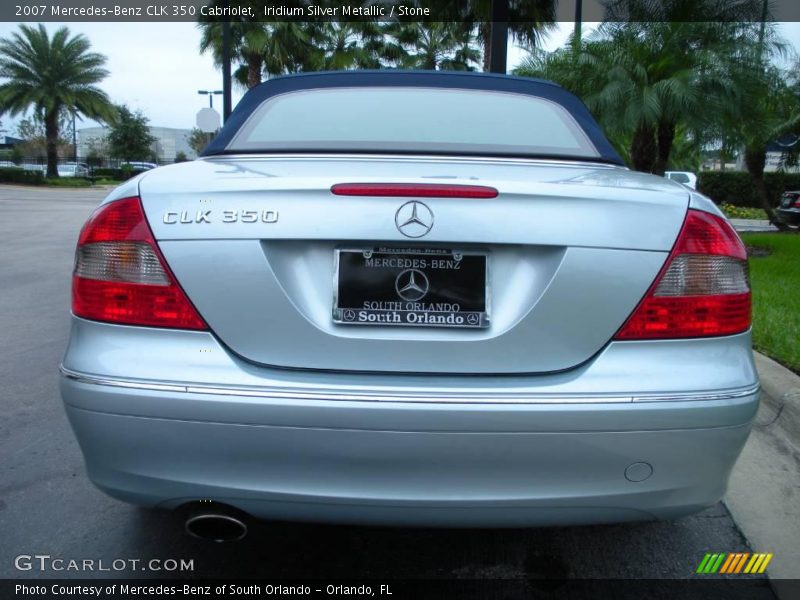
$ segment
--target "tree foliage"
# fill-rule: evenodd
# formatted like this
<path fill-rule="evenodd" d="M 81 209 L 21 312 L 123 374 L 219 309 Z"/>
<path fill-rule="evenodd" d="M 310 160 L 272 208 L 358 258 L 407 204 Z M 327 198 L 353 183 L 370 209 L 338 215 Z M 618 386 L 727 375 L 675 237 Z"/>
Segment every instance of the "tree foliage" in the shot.
<path fill-rule="evenodd" d="M 800 103 L 788 80 L 786 73 L 776 65 L 767 63 L 761 51 L 757 50 L 749 60 L 745 56 L 733 67 L 740 89 L 739 101 L 732 103 L 721 112 L 727 138 L 744 148 L 744 165 L 753 179 L 761 204 L 769 219 L 782 229 L 787 228 L 774 220 L 773 205 L 764 177 L 768 146 L 783 135 L 797 129 L 797 124 L 800 119 Z"/>
<path fill-rule="evenodd" d="M 216 134 L 217 133 L 208 133 L 196 127 L 191 130 L 187 140 L 188 145 L 199 155 L 211 141 Z"/>
<path fill-rule="evenodd" d="M 480 63 L 481 57 L 474 28 L 470 23 L 448 22 L 425 22 L 414 21 L 388 24 L 384 26 L 383 31 L 389 41 L 384 48 L 395 48 L 394 61 L 400 68 L 438 70 L 436 69 L 474 71 Z M 384 50 L 386 57 L 392 56 Z"/>
<path fill-rule="evenodd" d="M 610 0 L 608 18 L 587 40 L 575 40 L 553 53 L 533 52 L 517 73 L 552 79 L 579 95 L 598 118 L 616 147 L 635 169 L 661 174 L 678 161 L 674 149 L 677 141 L 685 165 L 687 149 L 694 148 L 694 154 L 711 143 L 729 147 L 734 143 L 744 143 L 744 132 L 733 134 L 739 125 L 771 135 L 757 120 L 749 117 L 751 103 L 758 94 L 760 76 L 749 67 L 755 54 L 781 51 L 782 46 L 769 22 L 762 28 L 758 22 L 744 20 L 758 14 L 763 7 L 763 0 L 740 0 L 732 13 L 732 3 L 714 0 Z"/>
<path fill-rule="evenodd" d="M 150 134 L 147 117 L 140 111 L 133 112 L 126 105 L 119 105 L 117 109 L 118 117 L 116 121 L 111 127 L 107 139 L 109 150 L 112 156 L 126 161 L 150 159 L 153 155 L 152 145 L 156 142 L 156 138 Z"/>
<path fill-rule="evenodd" d="M 45 124 L 43 119 L 38 113 L 34 112 L 29 117 L 21 119 L 17 124 L 16 135 L 24 141 L 18 146 L 22 156 L 27 159 L 43 160 L 47 157 L 47 141 Z M 73 155 L 71 118 L 63 113 L 58 120 L 59 134 L 57 140 L 57 151 L 59 157 L 68 157 Z"/>
<path fill-rule="evenodd" d="M 482 65 L 488 70 L 489 21 L 491 14 L 491 0 L 443 0 L 435 5 L 437 19 L 423 22 L 407 21 L 380 22 L 302 21 L 260 22 L 253 18 L 201 17 L 198 27 L 201 31 L 200 51 L 212 54 L 217 65 L 221 65 L 222 45 L 222 20 L 230 22 L 231 46 L 234 80 L 250 89 L 266 78 L 282 74 L 308 71 L 362 68 L 393 68 L 475 70 Z M 518 0 L 511 2 L 509 30 L 514 40 L 525 45 L 534 44 L 542 33 L 555 24 L 555 0 Z M 263 4 L 255 0 L 239 2 L 243 6 L 251 6 L 257 16 L 263 9 Z M 296 0 L 285 3 L 285 7 L 306 6 L 308 2 Z M 314 4 L 326 4 L 320 0 Z"/>

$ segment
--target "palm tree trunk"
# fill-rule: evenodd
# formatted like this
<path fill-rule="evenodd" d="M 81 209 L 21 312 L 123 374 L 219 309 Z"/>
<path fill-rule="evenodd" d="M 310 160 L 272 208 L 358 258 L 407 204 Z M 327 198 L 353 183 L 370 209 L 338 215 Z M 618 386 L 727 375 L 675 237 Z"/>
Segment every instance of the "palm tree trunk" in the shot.
<path fill-rule="evenodd" d="M 250 89 L 260 84 L 262 80 L 261 73 L 263 64 L 263 60 L 260 56 L 257 55 L 248 57 L 247 72 L 247 87 Z"/>
<path fill-rule="evenodd" d="M 640 123 L 634 132 L 631 144 L 630 154 L 632 166 L 634 170 L 651 173 L 655 164 L 657 149 L 654 126 L 648 124 Z"/>
<path fill-rule="evenodd" d="M 767 150 L 765 145 L 756 145 L 745 148 L 744 159 L 745 165 L 748 172 L 751 176 L 758 196 L 763 209 L 767 215 L 769 221 L 782 231 L 788 230 L 787 226 L 780 222 L 777 222 L 774 218 L 774 212 L 770 203 L 764 179 L 764 172 Z"/>
<path fill-rule="evenodd" d="M 483 72 L 490 72 L 491 58 L 491 22 L 481 22 L 480 29 L 483 46 Z"/>
<path fill-rule="evenodd" d="M 667 168 L 675 136 L 675 122 L 663 121 L 659 123 L 657 133 L 657 154 L 653 172 L 658 175 L 663 176 Z"/>
<path fill-rule="evenodd" d="M 58 177 L 57 162 L 58 164 L 58 110 L 54 109 L 45 113 L 45 130 L 46 144 L 47 166 L 47 177 Z"/>

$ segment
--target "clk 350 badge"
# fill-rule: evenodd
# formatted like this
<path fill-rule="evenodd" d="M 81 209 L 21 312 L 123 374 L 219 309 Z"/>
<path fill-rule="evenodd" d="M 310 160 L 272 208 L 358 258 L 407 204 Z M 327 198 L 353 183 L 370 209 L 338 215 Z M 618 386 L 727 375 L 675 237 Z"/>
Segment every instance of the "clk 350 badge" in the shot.
<path fill-rule="evenodd" d="M 278 211 L 272 210 L 225 210 L 220 212 L 221 216 L 214 217 L 214 211 L 210 210 L 199 210 L 195 212 L 189 211 L 169 211 L 164 213 L 163 218 L 163 224 L 170 224 L 211 223 L 213 222 L 232 223 L 276 223 L 279 217 Z"/>

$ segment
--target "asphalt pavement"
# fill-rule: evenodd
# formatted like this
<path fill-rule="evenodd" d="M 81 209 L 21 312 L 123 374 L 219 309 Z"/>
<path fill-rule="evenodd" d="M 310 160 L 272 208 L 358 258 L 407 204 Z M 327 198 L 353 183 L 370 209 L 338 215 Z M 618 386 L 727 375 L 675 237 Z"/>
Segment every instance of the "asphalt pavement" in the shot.
<path fill-rule="evenodd" d="M 753 551 L 722 502 L 697 515 L 673 521 L 561 528 L 494 530 L 399 529 L 260 522 L 241 543 L 220 545 L 190 538 L 183 533 L 183 524 L 172 514 L 129 506 L 105 496 L 88 482 L 80 450 L 65 418 L 57 388 L 57 369 L 66 343 L 69 321 L 69 289 L 74 247 L 82 223 L 105 194 L 104 190 L 42 189 L 0 186 L 0 412 L 0 540 L 0 578 L 160 576 L 131 570 L 85 573 L 15 569 L 15 556 L 43 554 L 70 559 L 193 559 L 194 570 L 181 577 L 247 577 L 524 579 L 533 583 L 541 578 L 690 578 L 706 552 Z M 774 598 L 768 583 L 762 577 L 748 594 L 748 598 Z M 686 590 L 681 597 L 708 598 L 703 591 Z"/>

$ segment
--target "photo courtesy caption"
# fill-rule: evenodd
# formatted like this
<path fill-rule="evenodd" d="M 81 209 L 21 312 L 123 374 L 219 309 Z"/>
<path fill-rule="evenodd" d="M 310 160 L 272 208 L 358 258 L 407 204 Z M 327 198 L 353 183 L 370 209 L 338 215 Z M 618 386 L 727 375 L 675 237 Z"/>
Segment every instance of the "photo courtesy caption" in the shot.
<path fill-rule="evenodd" d="M 378 595 L 385 596 L 393 595 L 387 584 L 381 584 L 374 592 L 371 586 L 365 585 L 351 586 L 339 584 L 335 585 L 331 584 L 321 588 L 312 588 L 307 585 L 265 585 L 255 584 L 243 585 L 229 584 L 212 586 L 187 584 L 179 585 L 169 585 L 165 584 L 151 585 L 114 584 L 101 586 L 91 585 L 69 585 L 61 584 L 39 585 L 15 584 L 15 596 L 45 596 L 49 595 L 60 596 L 68 595 L 75 596 L 93 596 L 98 597 L 118 594 L 123 595 L 188 595 L 228 596 L 249 595 L 310 595 L 314 594 L 337 595 L 372 596 Z"/>

